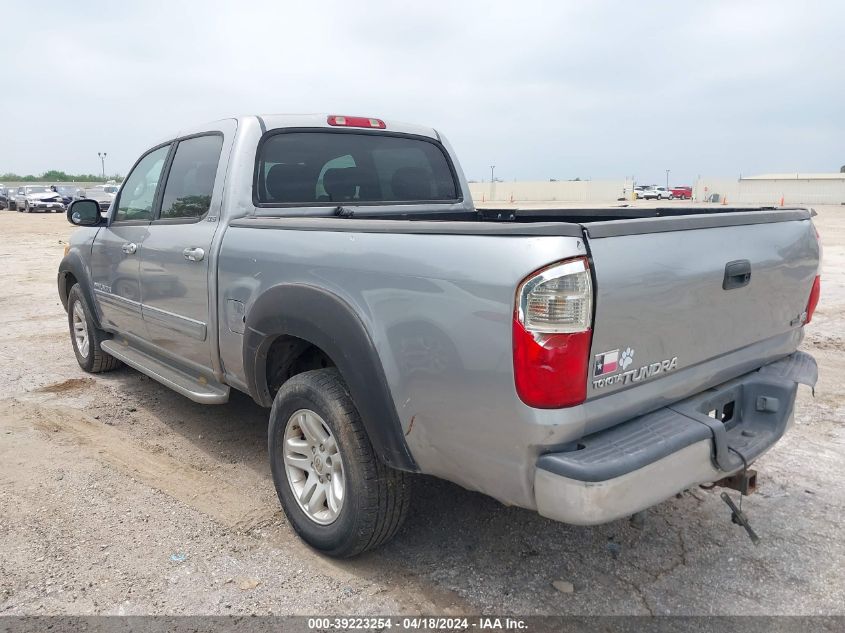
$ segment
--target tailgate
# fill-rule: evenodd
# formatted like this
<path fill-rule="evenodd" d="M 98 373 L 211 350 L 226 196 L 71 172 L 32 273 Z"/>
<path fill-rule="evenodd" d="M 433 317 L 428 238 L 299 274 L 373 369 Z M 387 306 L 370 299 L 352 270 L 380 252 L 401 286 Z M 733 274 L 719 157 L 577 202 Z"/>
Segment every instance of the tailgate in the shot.
<path fill-rule="evenodd" d="M 644 381 L 651 381 L 800 327 L 819 262 L 819 247 L 809 210 L 791 210 L 653 219 L 598 223 L 585 225 L 595 277 L 595 314 L 587 398 L 594 398 L 633 387 Z"/>

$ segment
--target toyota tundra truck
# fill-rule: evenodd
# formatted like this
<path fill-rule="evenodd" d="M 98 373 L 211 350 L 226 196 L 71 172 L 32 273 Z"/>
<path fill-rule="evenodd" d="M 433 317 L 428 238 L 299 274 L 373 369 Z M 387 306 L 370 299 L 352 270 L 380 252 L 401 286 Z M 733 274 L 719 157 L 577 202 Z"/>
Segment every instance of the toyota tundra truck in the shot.
<path fill-rule="evenodd" d="M 791 425 L 798 383 L 814 386 L 818 375 L 814 359 L 797 349 L 819 299 L 820 244 L 809 209 L 707 207 L 568 209 L 477 209 L 450 144 L 438 130 L 368 117 L 308 115 L 234 117 L 182 131 L 150 147 L 133 166 L 105 218 L 93 200 L 75 200 L 66 213 L 75 230 L 58 271 L 58 293 L 66 309 L 73 349 L 81 369 L 97 374 L 126 364 L 200 404 L 224 404 L 235 388 L 269 409 L 269 463 L 279 500 L 293 528 L 309 545 L 332 556 L 348 557 L 382 544 L 396 532 L 408 511 L 412 473 L 429 474 L 566 523 L 589 526 L 628 517 L 700 483 L 737 480 Z"/>

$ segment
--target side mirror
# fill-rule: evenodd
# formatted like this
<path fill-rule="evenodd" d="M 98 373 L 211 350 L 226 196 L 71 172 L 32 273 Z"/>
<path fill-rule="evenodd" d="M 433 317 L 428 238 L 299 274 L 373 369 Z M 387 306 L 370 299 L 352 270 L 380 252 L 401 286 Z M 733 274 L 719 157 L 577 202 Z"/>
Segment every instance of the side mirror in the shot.
<path fill-rule="evenodd" d="M 102 221 L 99 204 L 97 201 L 88 199 L 74 200 L 70 205 L 67 211 L 67 218 L 70 223 L 75 226 L 98 226 Z"/>

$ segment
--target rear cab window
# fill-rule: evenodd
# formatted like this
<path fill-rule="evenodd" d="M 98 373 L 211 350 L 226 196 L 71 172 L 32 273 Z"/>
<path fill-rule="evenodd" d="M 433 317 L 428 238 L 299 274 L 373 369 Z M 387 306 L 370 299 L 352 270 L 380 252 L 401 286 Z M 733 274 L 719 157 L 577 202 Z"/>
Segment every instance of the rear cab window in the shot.
<path fill-rule="evenodd" d="M 269 133 L 260 145 L 257 158 L 255 190 L 255 203 L 264 206 L 367 204 L 406 204 L 416 202 L 456 202 L 459 198 L 459 191 L 453 169 L 441 145 L 433 140 L 415 136 L 334 131 L 281 131 Z"/>

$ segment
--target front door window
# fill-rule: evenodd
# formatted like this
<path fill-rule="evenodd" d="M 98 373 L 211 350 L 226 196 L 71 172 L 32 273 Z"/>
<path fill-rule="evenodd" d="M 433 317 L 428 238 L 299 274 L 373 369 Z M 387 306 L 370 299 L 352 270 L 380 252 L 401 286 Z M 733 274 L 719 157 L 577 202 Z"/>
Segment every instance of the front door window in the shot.
<path fill-rule="evenodd" d="M 127 179 L 121 191 L 114 218 L 114 222 L 127 221 L 151 221 L 156 190 L 170 145 L 156 149 L 149 153 L 140 160 Z"/>

